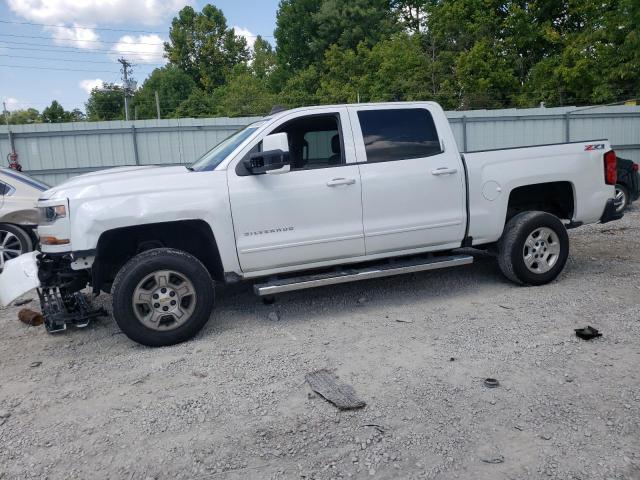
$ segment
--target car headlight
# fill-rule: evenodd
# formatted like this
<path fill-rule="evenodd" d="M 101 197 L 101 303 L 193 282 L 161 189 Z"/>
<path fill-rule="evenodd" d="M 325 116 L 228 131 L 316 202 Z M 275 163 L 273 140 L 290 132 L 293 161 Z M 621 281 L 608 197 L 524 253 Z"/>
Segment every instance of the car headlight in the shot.
<path fill-rule="evenodd" d="M 61 218 L 65 218 L 67 215 L 66 205 L 55 205 L 57 206 L 40 207 L 40 217 L 42 223 L 51 223 Z"/>

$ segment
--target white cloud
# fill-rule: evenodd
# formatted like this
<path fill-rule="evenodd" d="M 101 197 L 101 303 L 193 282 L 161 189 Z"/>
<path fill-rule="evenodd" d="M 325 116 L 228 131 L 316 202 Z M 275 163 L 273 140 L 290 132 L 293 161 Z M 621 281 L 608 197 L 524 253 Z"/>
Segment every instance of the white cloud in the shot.
<path fill-rule="evenodd" d="M 14 14 L 33 22 L 50 23 L 64 23 L 77 22 L 81 24 L 95 24 L 122 23 L 129 22 L 150 25 L 158 25 L 175 14 L 185 5 L 193 4 L 194 0 L 7 0 L 8 5 Z"/>
<path fill-rule="evenodd" d="M 51 32 L 54 43 L 60 45 L 64 45 L 86 49 L 97 48 L 101 47 L 98 34 L 91 28 L 80 27 L 76 24 L 74 24 L 74 28 L 68 28 L 63 26 L 53 27 L 45 27 L 45 30 Z"/>
<path fill-rule="evenodd" d="M 104 84 L 103 80 L 98 78 L 96 79 L 85 79 L 80 81 L 79 83 L 79 87 L 84 90 L 87 94 L 90 94 L 93 89 L 96 88 L 101 88 Z"/>
<path fill-rule="evenodd" d="M 13 111 L 17 109 L 18 109 L 21 104 L 21 103 L 17 98 L 11 97 L 5 97 L 3 100 L 8 111 Z"/>
<path fill-rule="evenodd" d="M 256 36 L 249 30 L 241 27 L 235 26 L 233 28 L 236 35 L 241 36 L 245 38 L 249 47 L 253 49 L 254 42 L 255 44 Z"/>
<path fill-rule="evenodd" d="M 164 50 L 162 38 L 155 34 L 143 35 L 136 36 L 128 35 L 121 37 L 117 44 L 112 47 L 111 52 L 112 58 L 124 57 L 129 59 L 134 63 L 163 63 L 166 61 L 163 57 Z"/>

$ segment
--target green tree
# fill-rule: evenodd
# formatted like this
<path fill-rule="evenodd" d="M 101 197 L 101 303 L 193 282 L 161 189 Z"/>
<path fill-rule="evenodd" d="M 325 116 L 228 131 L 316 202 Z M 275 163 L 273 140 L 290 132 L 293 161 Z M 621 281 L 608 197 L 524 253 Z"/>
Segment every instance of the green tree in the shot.
<path fill-rule="evenodd" d="M 428 6 L 435 2 L 432 0 L 391 0 L 390 5 L 398 20 L 406 29 L 413 33 L 421 33 L 426 22 Z"/>
<path fill-rule="evenodd" d="M 267 115 L 275 103 L 275 98 L 270 92 L 265 79 L 256 77 L 247 67 L 237 66 L 229 77 L 228 82 L 214 91 L 213 96 L 216 106 L 216 111 L 217 115 L 234 117 L 239 116 Z"/>
<path fill-rule="evenodd" d="M 291 108 L 313 105 L 322 103 L 317 93 L 320 85 L 320 74 L 319 70 L 316 66 L 312 65 L 304 69 L 298 71 L 288 79 L 278 94 L 276 103 Z"/>
<path fill-rule="evenodd" d="M 262 37 L 258 36 L 253 47 L 251 67 L 252 72 L 259 78 L 263 79 L 269 77 L 274 71 L 276 64 L 276 57 L 272 46 L 266 41 Z"/>
<path fill-rule="evenodd" d="M 317 26 L 314 15 L 319 11 L 322 2 L 317 0 L 281 0 L 279 6 L 276 17 L 276 28 L 274 33 L 277 45 L 276 55 L 279 68 L 290 74 L 297 72 L 307 67 L 312 63 L 322 61 L 322 56 L 314 57 L 315 52 L 312 53 L 311 45 L 317 34 Z"/>
<path fill-rule="evenodd" d="M 8 123 L 13 125 L 24 124 L 42 123 L 42 118 L 39 111 L 34 108 L 25 109 L 17 110 L 8 113 Z M 5 125 L 7 121 L 3 112 L 0 116 L 0 125 Z"/>
<path fill-rule="evenodd" d="M 77 108 L 76 108 L 69 112 L 70 117 L 70 121 L 75 122 L 85 121 L 86 120 L 86 116 L 84 112 Z"/>
<path fill-rule="evenodd" d="M 216 116 L 217 112 L 217 108 L 216 101 L 211 94 L 205 92 L 199 88 L 195 88 L 191 93 L 188 98 L 183 101 L 175 110 L 174 115 L 177 118 L 203 118 Z"/>
<path fill-rule="evenodd" d="M 191 6 L 184 7 L 172 21 L 169 36 L 169 41 L 164 44 L 166 55 L 170 63 L 188 74 L 200 87 L 209 92 L 225 83 L 226 76 L 237 64 L 246 64 L 250 56 L 246 41 L 243 37 L 236 35 L 232 28 L 228 28 L 226 19 L 222 11 L 211 4 L 206 4 L 198 14 Z"/>
<path fill-rule="evenodd" d="M 183 101 L 187 100 L 196 87 L 194 80 L 186 73 L 174 65 L 168 65 L 164 67 L 155 69 L 136 92 L 133 98 L 133 106 L 138 109 L 138 118 L 142 119 L 157 118 L 157 112 L 155 96 L 155 92 L 158 92 L 160 103 L 161 116 L 165 118 L 172 118 L 176 109 Z"/>
<path fill-rule="evenodd" d="M 123 120 L 125 118 L 124 111 L 124 93 L 122 87 L 115 84 L 105 83 L 101 89 L 97 87 L 92 90 L 89 98 L 85 105 L 88 119 L 90 121 Z"/>
<path fill-rule="evenodd" d="M 368 47 L 372 47 L 379 41 L 398 31 L 399 27 L 392 13 L 389 0 L 323 0 L 320 9 L 313 17 L 317 25 L 317 33 L 311 44 L 312 55 L 320 59 L 330 46 L 334 44 L 343 49 L 355 49 L 361 42 Z"/>
<path fill-rule="evenodd" d="M 515 73 L 511 67 L 511 63 L 487 41 L 479 41 L 469 50 L 460 54 L 456 62 L 456 74 L 457 82 L 460 86 L 461 100 L 461 107 L 466 109 L 485 108 L 502 108 L 510 106 L 519 86 Z"/>
<path fill-rule="evenodd" d="M 64 110 L 61 104 L 55 100 L 53 100 L 50 106 L 45 108 L 42 113 L 42 121 L 46 123 L 59 123 L 70 122 L 72 119 L 71 113 Z"/>

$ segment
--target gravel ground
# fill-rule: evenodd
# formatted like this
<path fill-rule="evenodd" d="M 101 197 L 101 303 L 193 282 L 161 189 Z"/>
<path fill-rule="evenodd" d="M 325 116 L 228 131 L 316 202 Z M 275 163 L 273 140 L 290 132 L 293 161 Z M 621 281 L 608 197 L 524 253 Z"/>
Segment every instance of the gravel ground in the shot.
<path fill-rule="evenodd" d="M 572 252 L 563 276 L 550 285 L 534 288 L 513 286 L 501 277 L 493 260 L 481 257 L 473 266 L 286 294 L 267 307 L 246 288 L 218 292 L 218 305 L 211 322 L 195 340 L 171 348 L 149 349 L 130 342 L 111 319 L 100 319 L 87 328 L 50 336 L 40 327 L 28 327 L 17 321 L 17 306 L 0 311 L 0 324 L 5 332 L 0 340 L 0 478 L 229 479 L 347 478 L 510 479 L 640 479 L 640 209 L 636 207 L 619 222 L 571 230 Z M 326 367 L 352 386 L 368 405 L 359 411 L 340 412 L 308 388 L 304 374 Z M 589 342 L 576 338 L 572 329 L 587 325 L 601 329 L 603 337 Z M 492 390 L 483 386 L 484 377 L 496 377 L 502 385 Z M 109 307 L 108 295 L 99 299 Z"/>

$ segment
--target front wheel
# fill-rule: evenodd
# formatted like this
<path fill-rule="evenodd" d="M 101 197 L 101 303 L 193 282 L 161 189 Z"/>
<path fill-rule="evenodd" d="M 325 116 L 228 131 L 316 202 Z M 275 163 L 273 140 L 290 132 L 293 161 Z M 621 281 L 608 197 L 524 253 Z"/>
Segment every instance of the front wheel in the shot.
<path fill-rule="evenodd" d="M 541 285 L 553 281 L 563 269 L 567 260 L 569 252 L 569 240 L 565 225 L 555 216 L 545 212 L 532 211 L 518 214 L 508 221 L 498 245 L 498 263 L 503 274 L 509 279 L 517 283 L 531 285 Z"/>
<path fill-rule="evenodd" d="M 117 275 L 113 287 L 113 311 L 116 322 L 125 334 L 131 339 L 143 345 L 155 347 L 173 345 L 189 339 L 196 335 L 209 319 L 214 303 L 214 285 L 208 271 L 198 259 L 183 251 L 165 248 L 146 251 L 136 256 L 123 266 Z"/>

